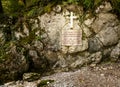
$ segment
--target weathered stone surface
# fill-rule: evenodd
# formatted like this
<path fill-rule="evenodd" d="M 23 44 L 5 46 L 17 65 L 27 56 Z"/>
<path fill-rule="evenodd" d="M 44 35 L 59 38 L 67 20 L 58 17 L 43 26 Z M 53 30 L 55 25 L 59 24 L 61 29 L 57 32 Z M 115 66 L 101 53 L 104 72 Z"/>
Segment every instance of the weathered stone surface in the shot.
<path fill-rule="evenodd" d="M 82 42 L 82 45 L 70 46 L 68 50 L 69 53 L 81 52 L 87 50 L 88 48 L 88 40 L 87 39 L 83 40 L 82 40 L 81 44 Z"/>
<path fill-rule="evenodd" d="M 78 70 L 73 71 L 69 72 L 62 72 L 56 73 L 54 74 L 49 76 L 45 76 L 36 81 L 29 82 L 25 81 L 15 81 L 7 83 L 3 84 L 5 85 L 0 85 L 0 87 L 43 87 L 41 86 L 46 87 L 87 87 L 85 86 L 94 87 L 107 87 L 105 86 L 110 87 L 119 87 L 120 81 L 120 75 L 119 70 L 120 72 L 120 67 L 119 63 L 110 63 L 108 64 L 102 64 L 95 67 L 84 67 Z"/>
<path fill-rule="evenodd" d="M 4 36 L 1 30 L 0 31 L 0 45 L 4 43 L 5 39 L 4 40 Z"/>
<path fill-rule="evenodd" d="M 53 12 L 50 13 L 52 14 L 45 14 L 40 17 L 40 19 L 41 23 L 40 21 L 41 28 L 44 28 L 48 35 L 47 39 L 48 37 L 50 39 L 49 44 L 50 45 L 52 46 L 49 48 L 59 50 L 61 46 L 60 47 L 60 42 L 61 38 L 60 37 L 61 31 L 65 25 L 66 21 L 65 23 L 65 17 L 61 14 L 56 14 Z"/>
<path fill-rule="evenodd" d="M 97 52 L 90 55 L 90 54 L 86 52 L 85 51 L 84 56 L 77 56 L 76 60 L 73 62 L 71 62 L 70 67 L 73 68 L 78 68 L 84 65 L 91 64 L 91 65 L 95 64 L 95 65 L 101 62 L 102 57 L 102 53 L 101 52 Z"/>
<path fill-rule="evenodd" d="M 89 39 L 89 52 L 96 52 L 102 49 L 103 45 L 98 38 L 94 37 L 96 38 L 93 38 Z"/>
<path fill-rule="evenodd" d="M 15 46 L 11 43 L 12 47 L 8 48 L 5 52 L 5 54 L 8 54 L 10 58 L 6 59 L 3 63 L 0 64 L 0 76 L 1 74 L 0 81 L 4 78 L 11 79 L 11 77 L 14 81 L 14 77 L 18 76 L 18 73 L 23 74 L 23 72 L 27 71 L 29 65 L 30 69 L 29 67 L 30 70 L 34 69 L 37 70 L 49 69 L 61 71 L 68 71 L 70 67 L 70 69 L 72 69 L 80 67 L 86 64 L 91 64 L 91 66 L 94 66 L 101 61 L 102 58 L 106 58 L 106 59 L 110 57 L 114 59 L 119 59 L 120 55 L 119 44 L 118 42 L 120 38 L 120 24 L 115 15 L 111 13 L 106 13 L 111 10 L 111 6 L 107 3 L 99 8 L 101 11 L 97 13 L 97 15 L 96 20 L 93 16 L 93 18 L 88 18 L 86 17 L 91 17 L 89 13 L 85 16 L 85 20 L 80 23 L 81 22 L 78 18 L 73 21 L 73 27 L 71 28 L 70 23 L 70 13 L 72 12 L 69 12 L 68 8 L 63 10 L 62 9 L 59 5 L 54 8 L 50 13 L 46 13 L 42 15 L 32 19 L 23 22 L 20 27 L 23 27 L 23 32 L 21 28 L 16 29 L 16 31 L 12 31 L 13 34 L 15 34 L 15 39 L 13 38 L 17 44 Z M 79 34 L 83 35 L 78 39 L 82 39 L 81 44 L 82 45 L 68 46 L 61 45 L 62 30 L 69 30 L 70 28 L 76 30 L 76 29 L 80 30 Z M 0 31 L 0 41 L 4 42 L 3 38 L 4 34 Z M 72 14 L 78 17 L 79 17 L 77 13 Z M 17 51 L 16 52 L 16 47 L 18 47 Z M 66 12 L 63 11 L 67 10 Z M 10 51 L 8 50 L 11 49 Z"/>
<path fill-rule="evenodd" d="M 43 43 L 38 40 L 34 40 L 32 43 L 33 45 L 32 46 L 38 51 L 42 51 L 44 48 Z"/>
<path fill-rule="evenodd" d="M 112 25 L 111 24 L 115 22 L 116 18 L 116 15 L 115 15 L 108 13 L 100 13 L 99 15 L 98 13 L 98 18 L 92 23 L 92 27 L 95 33 L 101 32 L 100 31 L 105 29 L 106 27 L 105 28 L 106 24 L 108 27 Z"/>
<path fill-rule="evenodd" d="M 34 68 L 38 68 L 42 65 L 42 61 L 41 58 L 40 58 L 35 50 L 30 50 L 29 53 L 31 59 L 30 62 L 32 62 L 33 65 L 30 66 L 33 66 Z"/>
<path fill-rule="evenodd" d="M 110 59 L 109 58 L 113 47 L 105 49 L 104 48 L 103 55 L 103 61 L 106 60 Z"/>
<path fill-rule="evenodd" d="M 78 68 L 82 66 L 83 65 L 88 64 L 89 61 L 91 61 L 87 58 L 81 57 L 79 56 L 77 60 L 70 65 L 71 68 Z"/>
<path fill-rule="evenodd" d="M 6 83 L 6 84 L 2 86 L 4 87 L 37 87 L 37 82 L 33 82 L 21 81 L 17 81 L 15 82 L 14 80 L 13 82 Z"/>
<path fill-rule="evenodd" d="M 116 60 L 120 59 L 120 40 L 119 42 L 112 51 L 110 56 L 112 61 L 118 61 Z"/>
<path fill-rule="evenodd" d="M 27 71 L 29 67 L 29 66 L 28 62 L 25 57 L 22 53 L 23 52 L 19 53 L 16 51 L 16 46 L 12 46 L 10 50 L 7 54 L 4 55 L 6 55 L 5 58 L 6 56 L 5 60 L 3 60 L 0 64 L 0 82 L 9 81 L 9 80 L 13 80 L 17 79 L 19 75 Z"/>
<path fill-rule="evenodd" d="M 87 27 L 91 27 L 91 25 L 93 22 L 95 18 L 88 18 L 90 19 L 86 19 L 84 22 L 84 23 Z M 89 15 L 89 14 L 88 13 L 88 15 Z M 84 28 L 83 27 L 83 29 L 84 29 Z"/>
<path fill-rule="evenodd" d="M 47 69 L 45 68 L 49 66 L 47 66 L 48 64 L 48 58 L 47 60 L 46 58 L 44 55 L 40 55 L 43 53 L 38 54 L 40 53 L 35 50 L 29 50 L 29 63 L 31 67 L 30 70 L 34 70 L 39 71 L 43 70 L 43 71 Z M 49 62 L 50 62 L 50 61 L 49 60 Z M 49 58 L 48 56 L 47 59 L 48 57 Z"/>
<path fill-rule="evenodd" d="M 0 40 L 3 36 L 3 34 L 1 30 L 0 33 Z"/>
<path fill-rule="evenodd" d="M 90 59 L 92 63 L 93 64 L 97 64 L 101 62 L 102 57 L 102 53 L 100 52 L 95 52 L 97 53 L 93 53 L 88 59 Z"/>
<path fill-rule="evenodd" d="M 108 46 L 113 45 L 117 43 L 119 39 L 117 34 L 113 28 L 111 27 L 107 27 L 107 28 L 99 32 L 96 36 L 98 39 L 99 37 L 99 39 L 102 43 L 104 46 Z"/>
<path fill-rule="evenodd" d="M 106 1 L 98 7 L 97 8 L 95 11 L 97 13 L 104 13 L 108 12 L 112 10 L 112 6 L 111 6 L 110 2 L 106 2 Z"/>
<path fill-rule="evenodd" d="M 89 28 L 89 26 L 88 28 L 89 24 L 88 22 L 88 25 L 85 26 L 83 26 L 83 32 L 82 32 L 84 36 L 84 38 L 87 38 L 91 36 L 92 34 L 92 33 Z M 90 24 L 90 26 L 91 26 L 91 25 Z"/>
<path fill-rule="evenodd" d="M 62 50 L 65 54 L 64 49 L 65 48 L 67 47 L 64 46 L 60 46 L 62 45 L 61 42 L 62 35 L 61 37 L 62 33 L 62 30 L 69 30 L 70 28 L 70 19 L 67 18 L 66 14 L 62 15 L 64 14 L 57 14 L 53 12 L 49 13 L 51 14 L 45 14 L 40 17 L 39 18 L 41 22 L 40 23 L 42 29 L 43 27 L 48 35 L 47 38 L 49 38 L 49 45 L 48 43 L 49 49 L 53 50 L 52 49 L 56 51 L 61 50 L 62 47 Z M 82 31 L 79 25 L 78 26 L 79 22 L 77 19 L 76 21 L 74 21 L 73 27 L 75 30 L 79 30 L 81 31 L 80 34 L 82 34 Z M 83 47 L 83 48 L 75 51 L 75 50 L 73 51 L 72 49 L 71 51 L 67 50 L 65 51 L 70 52 L 82 51 L 88 48 L 87 47 L 86 45 L 84 47 L 82 46 L 79 48 Z M 76 45 L 75 47 L 71 46 L 73 49 L 76 49 Z M 85 44 L 87 44 L 87 42 L 84 41 L 83 43 L 85 42 Z M 70 14 L 69 11 L 68 14 Z"/>
<path fill-rule="evenodd" d="M 47 58 L 48 62 L 52 65 L 54 65 L 57 60 L 58 62 L 58 54 L 59 53 L 55 52 L 49 50 L 45 52 L 44 56 Z"/>
<path fill-rule="evenodd" d="M 118 25 L 114 27 L 114 29 L 117 34 L 119 39 L 120 39 L 120 23 L 118 21 Z"/>
<path fill-rule="evenodd" d="M 33 81 L 38 80 L 40 78 L 40 74 L 36 73 L 24 73 L 23 76 L 23 80 L 26 81 L 30 82 Z"/>
<path fill-rule="evenodd" d="M 54 65 L 53 67 L 54 69 L 60 67 L 60 68 L 64 68 L 68 66 L 68 64 L 65 58 L 65 55 L 58 54 L 58 60 Z"/>
<path fill-rule="evenodd" d="M 53 8 L 53 11 L 57 12 L 55 13 L 60 13 L 62 11 L 62 7 L 59 5 L 57 5 L 57 6 Z"/>

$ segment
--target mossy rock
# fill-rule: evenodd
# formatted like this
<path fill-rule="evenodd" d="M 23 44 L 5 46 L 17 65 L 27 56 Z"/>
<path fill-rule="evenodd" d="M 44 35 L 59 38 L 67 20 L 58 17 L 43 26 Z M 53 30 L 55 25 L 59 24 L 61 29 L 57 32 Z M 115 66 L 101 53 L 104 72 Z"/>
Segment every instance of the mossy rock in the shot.
<path fill-rule="evenodd" d="M 38 80 L 40 78 L 40 74 L 38 73 L 24 73 L 23 76 L 23 80 L 31 82 L 32 81 Z"/>
<path fill-rule="evenodd" d="M 53 80 L 41 80 L 37 87 L 46 87 L 49 83 L 53 83 L 55 81 Z"/>

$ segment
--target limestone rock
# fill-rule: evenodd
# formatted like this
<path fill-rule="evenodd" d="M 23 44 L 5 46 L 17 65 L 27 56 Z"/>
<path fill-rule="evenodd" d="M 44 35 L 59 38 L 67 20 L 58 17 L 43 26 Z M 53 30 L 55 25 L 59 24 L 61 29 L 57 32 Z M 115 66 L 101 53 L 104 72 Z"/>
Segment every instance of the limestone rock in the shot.
<path fill-rule="evenodd" d="M 57 67 L 64 68 L 68 66 L 68 64 L 66 60 L 64 55 L 58 55 L 58 60 L 53 67 L 54 68 L 59 68 Z"/>
<path fill-rule="evenodd" d="M 99 39 L 102 43 L 104 46 L 108 46 L 113 45 L 117 43 L 119 39 L 117 34 L 112 27 L 107 27 L 107 28 L 99 32 L 96 36 L 98 39 L 99 37 Z"/>
<path fill-rule="evenodd" d="M 102 9 L 104 12 L 108 12 L 112 10 L 112 6 L 111 6 L 110 2 L 104 2 L 104 8 Z"/>
<path fill-rule="evenodd" d="M 112 51 L 110 56 L 112 61 L 116 61 L 116 60 L 120 59 L 120 40 L 119 43 L 117 45 Z"/>
<path fill-rule="evenodd" d="M 82 42 L 80 42 L 84 45 L 80 46 L 81 47 L 77 46 L 78 47 L 74 46 L 70 46 L 70 50 L 68 49 L 66 50 L 66 47 L 61 44 L 62 34 L 63 30 L 70 30 L 71 26 L 70 28 L 70 19 L 68 19 L 69 17 L 68 15 L 68 18 L 66 14 L 57 14 L 53 12 L 49 13 L 51 14 L 45 14 L 40 17 L 39 18 L 41 22 L 40 23 L 41 28 L 42 28 L 46 31 L 47 35 L 47 38 L 49 39 L 48 43 L 49 42 L 47 45 L 48 45 L 48 49 L 52 50 L 53 51 L 63 51 L 65 53 L 67 52 L 65 51 L 72 53 L 80 51 L 83 51 L 87 49 L 88 48 L 87 44 L 87 40 L 85 40 Z M 82 34 L 82 31 L 79 25 L 79 20 L 75 19 L 77 20 L 74 20 L 73 29 L 78 30 L 80 30 L 80 34 Z M 76 47 L 77 48 L 79 47 L 79 49 L 75 51 Z M 69 15 L 71 14 L 69 13 L 68 13 Z M 81 36 L 80 38 L 82 38 Z"/>
<path fill-rule="evenodd" d="M 3 87 L 37 87 L 37 82 L 33 82 L 21 81 L 15 81 L 17 82 L 14 81 L 12 82 L 10 82 L 3 85 Z"/>
<path fill-rule="evenodd" d="M 101 52 L 98 52 L 94 53 L 92 55 L 88 55 L 88 53 L 86 57 L 80 56 L 77 57 L 76 61 L 71 64 L 70 65 L 71 68 L 79 68 L 84 65 L 91 64 L 91 65 L 95 65 L 101 62 L 102 57 L 102 53 Z"/>
<path fill-rule="evenodd" d="M 40 19 L 41 22 L 40 23 L 42 29 L 43 27 L 46 32 L 48 36 L 46 37 L 49 38 L 49 43 L 48 46 L 49 44 L 49 49 L 54 50 L 60 50 L 61 46 L 60 47 L 60 42 L 61 38 L 60 37 L 61 31 L 65 25 L 66 24 L 65 19 L 65 17 L 61 14 L 56 14 L 53 12 L 50 13 L 52 14 L 47 14 L 47 13 L 41 16 Z"/>
<path fill-rule="evenodd" d="M 40 55 L 42 54 L 38 54 L 38 52 L 34 50 L 29 50 L 29 60 L 31 68 L 31 70 L 34 69 L 32 70 L 37 69 L 38 69 L 39 72 L 41 69 L 45 70 L 48 63 L 45 57 L 43 56 Z"/>
<path fill-rule="evenodd" d="M 90 59 L 92 63 L 93 64 L 97 64 L 101 62 L 102 57 L 102 53 L 100 52 L 95 52 L 97 53 L 93 53 L 88 59 Z"/>
<path fill-rule="evenodd" d="M 77 45 L 75 46 L 70 46 L 68 50 L 69 53 L 81 52 L 87 50 L 88 48 L 88 40 L 86 38 L 84 41 L 83 39 L 81 43 L 83 44 L 78 46 Z"/>
<path fill-rule="evenodd" d="M 90 27 L 84 26 L 83 29 L 83 33 L 85 34 L 84 38 L 87 38 L 91 36 L 92 34 L 92 33 L 89 28 Z"/>
<path fill-rule="evenodd" d="M 6 55 L 5 53 L 5 58 L 6 56 L 5 60 L 3 60 L 0 64 L 0 82 L 5 82 L 10 80 L 14 80 L 18 78 L 19 75 L 27 71 L 29 67 L 29 66 L 28 62 L 25 57 L 22 53 L 22 50 L 19 54 L 16 49 L 17 49 L 16 46 L 12 46 L 9 52 L 8 51 Z"/>
<path fill-rule="evenodd" d="M 43 43 L 38 40 L 34 40 L 32 43 L 33 45 L 32 46 L 38 51 L 42 51 L 44 49 L 43 44 Z"/>
<path fill-rule="evenodd" d="M 4 35 L 0 29 L 0 44 L 3 44 L 5 40 L 4 37 Z"/>
<path fill-rule="evenodd" d="M 98 13 L 98 18 L 96 18 L 96 19 L 92 24 L 93 31 L 96 33 L 100 32 L 100 31 L 105 29 L 106 27 L 105 28 L 106 24 L 108 27 L 112 25 L 112 23 L 114 23 L 116 19 L 116 16 L 112 14 L 108 13 L 100 13 L 99 15 Z"/>
<path fill-rule="evenodd" d="M 104 48 L 103 55 L 103 61 L 108 59 L 110 56 L 111 52 L 113 48 L 113 47 L 105 49 Z"/>
<path fill-rule="evenodd" d="M 54 7 L 53 10 L 54 11 L 57 13 L 60 13 L 62 11 L 62 7 L 59 5 L 58 5 Z"/>
<path fill-rule="evenodd" d="M 72 68 L 79 68 L 84 65 L 89 63 L 90 60 L 87 58 L 79 57 L 79 58 L 69 66 Z"/>
<path fill-rule="evenodd" d="M 95 11 L 97 13 L 104 13 L 108 12 L 112 10 L 112 6 L 111 6 L 110 2 L 106 2 L 106 1 L 98 7 L 97 8 Z"/>
<path fill-rule="evenodd" d="M 118 21 L 119 24 L 118 25 L 114 27 L 115 32 L 117 33 L 119 40 L 120 38 L 120 23 Z"/>
<path fill-rule="evenodd" d="M 42 61 L 35 50 L 29 50 L 29 54 L 31 58 L 31 59 L 30 63 L 31 61 L 33 65 L 30 66 L 33 66 L 35 68 L 39 68 L 39 66 L 41 66 Z"/>
<path fill-rule="evenodd" d="M 49 51 L 49 50 L 45 52 L 45 56 L 48 61 L 50 65 L 54 65 L 57 60 L 58 62 L 58 53 L 57 52 Z"/>
<path fill-rule="evenodd" d="M 88 44 L 89 42 L 89 52 L 96 52 L 101 50 L 103 46 L 103 45 L 98 38 L 94 37 L 95 38 L 90 38 Z"/>
<path fill-rule="evenodd" d="M 29 81 L 29 82 L 37 80 L 40 78 L 40 74 L 36 73 L 24 73 L 23 76 L 23 80 L 25 81 Z"/>
<path fill-rule="evenodd" d="M 95 18 L 88 18 L 90 19 L 86 19 L 84 22 L 87 27 L 91 27 L 91 25 L 93 22 Z"/>

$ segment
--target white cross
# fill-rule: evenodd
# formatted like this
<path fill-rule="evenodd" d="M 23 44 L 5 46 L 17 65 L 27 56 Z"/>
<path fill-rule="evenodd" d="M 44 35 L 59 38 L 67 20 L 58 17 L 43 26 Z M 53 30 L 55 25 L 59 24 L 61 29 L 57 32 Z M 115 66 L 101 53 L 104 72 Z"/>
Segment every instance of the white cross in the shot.
<path fill-rule="evenodd" d="M 77 18 L 77 16 L 73 16 L 73 12 L 71 12 L 70 15 L 69 19 L 70 17 L 70 28 L 73 28 L 73 20 Z"/>

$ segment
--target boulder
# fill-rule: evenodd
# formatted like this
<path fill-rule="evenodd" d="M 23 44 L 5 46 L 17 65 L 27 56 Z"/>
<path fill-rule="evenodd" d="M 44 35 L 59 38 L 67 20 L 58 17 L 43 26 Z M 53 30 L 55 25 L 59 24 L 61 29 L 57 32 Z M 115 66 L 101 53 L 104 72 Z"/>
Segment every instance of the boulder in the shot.
<path fill-rule="evenodd" d="M 98 38 L 94 37 L 95 38 L 90 38 L 88 43 L 89 49 L 88 48 L 89 52 L 93 53 L 94 52 L 100 51 L 102 49 L 103 45 Z"/>
<path fill-rule="evenodd" d="M 105 26 L 109 27 L 113 24 L 111 23 L 116 23 L 117 18 L 115 17 L 117 16 L 110 13 L 101 13 L 96 16 L 98 16 L 94 22 L 93 22 L 91 26 L 94 32 L 97 33 L 101 31 L 102 30 L 106 30 L 106 27 Z"/>
<path fill-rule="evenodd" d="M 112 51 L 110 55 L 111 60 L 114 61 L 120 60 L 120 40 L 119 42 L 114 48 L 113 50 L 112 48 Z"/>
<path fill-rule="evenodd" d="M 21 78 L 20 77 L 24 72 L 28 71 L 29 65 L 28 61 L 27 60 L 23 54 L 22 49 L 21 52 L 18 53 L 17 51 L 17 47 L 15 46 L 11 46 L 9 51 L 7 52 L 3 56 L 0 60 L 0 82 L 4 82 L 19 79 L 17 78 Z"/>
<path fill-rule="evenodd" d="M 23 80 L 26 81 L 30 82 L 33 81 L 38 80 L 40 78 L 40 74 L 36 73 L 24 73 L 23 76 Z"/>
<path fill-rule="evenodd" d="M 100 43 L 101 41 L 103 45 L 106 46 L 110 46 L 116 44 L 119 40 L 119 38 L 117 34 L 113 28 L 114 27 L 107 27 L 107 28 L 99 32 L 96 36 L 98 39 L 99 37 Z"/>

